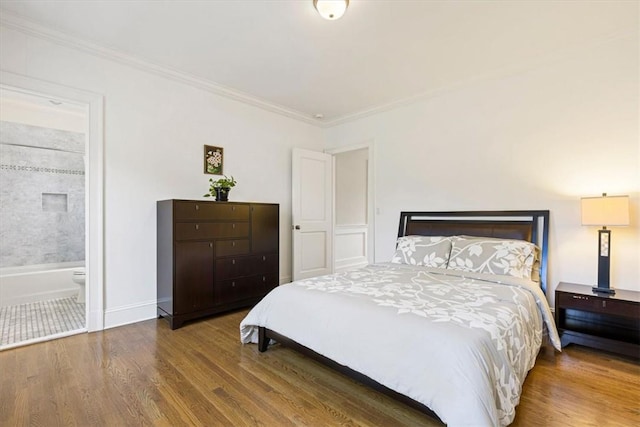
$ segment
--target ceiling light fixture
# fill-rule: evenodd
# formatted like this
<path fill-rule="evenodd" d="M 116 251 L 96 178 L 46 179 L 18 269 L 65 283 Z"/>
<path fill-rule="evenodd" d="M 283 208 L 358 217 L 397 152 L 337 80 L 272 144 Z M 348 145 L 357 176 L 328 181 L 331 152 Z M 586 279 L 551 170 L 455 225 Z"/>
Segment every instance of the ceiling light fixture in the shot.
<path fill-rule="evenodd" d="M 349 0 L 313 0 L 314 7 L 323 18 L 329 20 L 336 20 L 342 17 L 346 11 L 349 4 Z"/>

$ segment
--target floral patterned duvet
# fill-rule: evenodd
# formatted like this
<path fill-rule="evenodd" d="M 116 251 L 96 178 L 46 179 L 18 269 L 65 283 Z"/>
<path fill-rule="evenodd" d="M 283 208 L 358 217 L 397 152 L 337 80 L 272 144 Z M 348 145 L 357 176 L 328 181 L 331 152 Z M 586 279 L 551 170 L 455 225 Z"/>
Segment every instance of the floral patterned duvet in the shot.
<path fill-rule="evenodd" d="M 241 341 L 258 343 L 258 326 L 267 327 L 339 363 L 364 374 L 380 383 L 429 407 L 448 425 L 498 426 L 507 425 L 513 421 L 526 374 L 534 365 L 545 328 L 554 347 L 560 351 L 560 342 L 545 296 L 535 282 L 518 278 L 397 264 L 382 263 L 347 272 L 294 282 L 275 289 L 253 308 L 240 325 Z"/>

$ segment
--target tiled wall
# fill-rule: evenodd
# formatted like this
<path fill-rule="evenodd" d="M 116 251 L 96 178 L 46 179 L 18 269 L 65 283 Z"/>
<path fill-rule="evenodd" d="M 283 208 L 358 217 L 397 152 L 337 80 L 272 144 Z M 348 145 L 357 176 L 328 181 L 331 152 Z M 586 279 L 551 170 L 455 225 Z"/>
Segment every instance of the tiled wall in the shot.
<path fill-rule="evenodd" d="M 9 122 L 0 121 L 0 268 L 75 261 L 83 261 L 85 257 L 85 209 L 84 134 Z"/>

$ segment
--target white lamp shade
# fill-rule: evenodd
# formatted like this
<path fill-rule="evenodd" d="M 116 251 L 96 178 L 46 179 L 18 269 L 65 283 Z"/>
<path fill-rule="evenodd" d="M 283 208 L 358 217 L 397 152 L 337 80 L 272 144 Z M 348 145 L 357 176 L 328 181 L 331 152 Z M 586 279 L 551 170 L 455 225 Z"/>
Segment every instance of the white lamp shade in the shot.
<path fill-rule="evenodd" d="M 313 0 L 314 6 L 320 15 L 324 18 L 328 20 L 334 20 L 338 19 L 342 17 L 346 11 L 348 5 L 350 0 Z"/>
<path fill-rule="evenodd" d="M 602 197 L 586 197 L 581 199 L 582 225 L 603 226 L 624 226 L 629 225 L 629 196 L 604 196 Z"/>

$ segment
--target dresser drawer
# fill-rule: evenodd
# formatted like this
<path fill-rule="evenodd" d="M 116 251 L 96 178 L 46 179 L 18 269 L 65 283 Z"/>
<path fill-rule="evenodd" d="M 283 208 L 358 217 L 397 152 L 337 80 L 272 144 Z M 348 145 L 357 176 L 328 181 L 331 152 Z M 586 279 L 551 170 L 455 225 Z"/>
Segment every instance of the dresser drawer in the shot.
<path fill-rule="evenodd" d="M 279 281 L 277 273 L 269 273 L 257 276 L 257 282 L 262 291 L 262 293 L 266 295 L 268 293 L 279 285 Z"/>
<path fill-rule="evenodd" d="M 251 276 L 234 279 L 219 281 L 214 285 L 214 294 L 215 304 L 225 304 L 248 299 L 259 297 L 264 295 L 263 287 L 257 280 L 257 276 Z"/>
<path fill-rule="evenodd" d="M 175 240 L 195 240 L 221 238 L 248 237 L 249 233 L 249 223 L 245 222 L 213 223 L 206 222 L 202 223 L 175 223 Z"/>
<path fill-rule="evenodd" d="M 600 297 L 580 294 L 564 293 L 558 293 L 558 307 L 562 309 L 575 309 L 599 313 L 602 313 L 626 317 L 638 318 L 640 307 L 637 303 L 626 301 Z"/>
<path fill-rule="evenodd" d="M 224 280 L 246 276 L 255 275 L 253 268 L 255 261 L 255 257 L 251 256 L 241 256 L 239 257 L 233 257 L 218 259 L 215 262 L 215 276 L 216 280 Z"/>
<path fill-rule="evenodd" d="M 174 204 L 174 218 L 176 221 L 185 220 L 240 220 L 249 221 L 249 205 L 229 203 L 204 202 L 188 201 L 181 201 Z"/>
<path fill-rule="evenodd" d="M 267 254 L 259 255 L 254 257 L 254 262 L 253 267 L 255 272 L 259 274 L 277 273 L 279 265 L 279 259 L 278 254 Z"/>
<path fill-rule="evenodd" d="M 216 241 L 215 246 L 215 256 L 220 257 L 238 255 L 249 254 L 250 247 L 250 243 L 248 239 L 239 239 L 237 240 L 220 240 Z"/>

